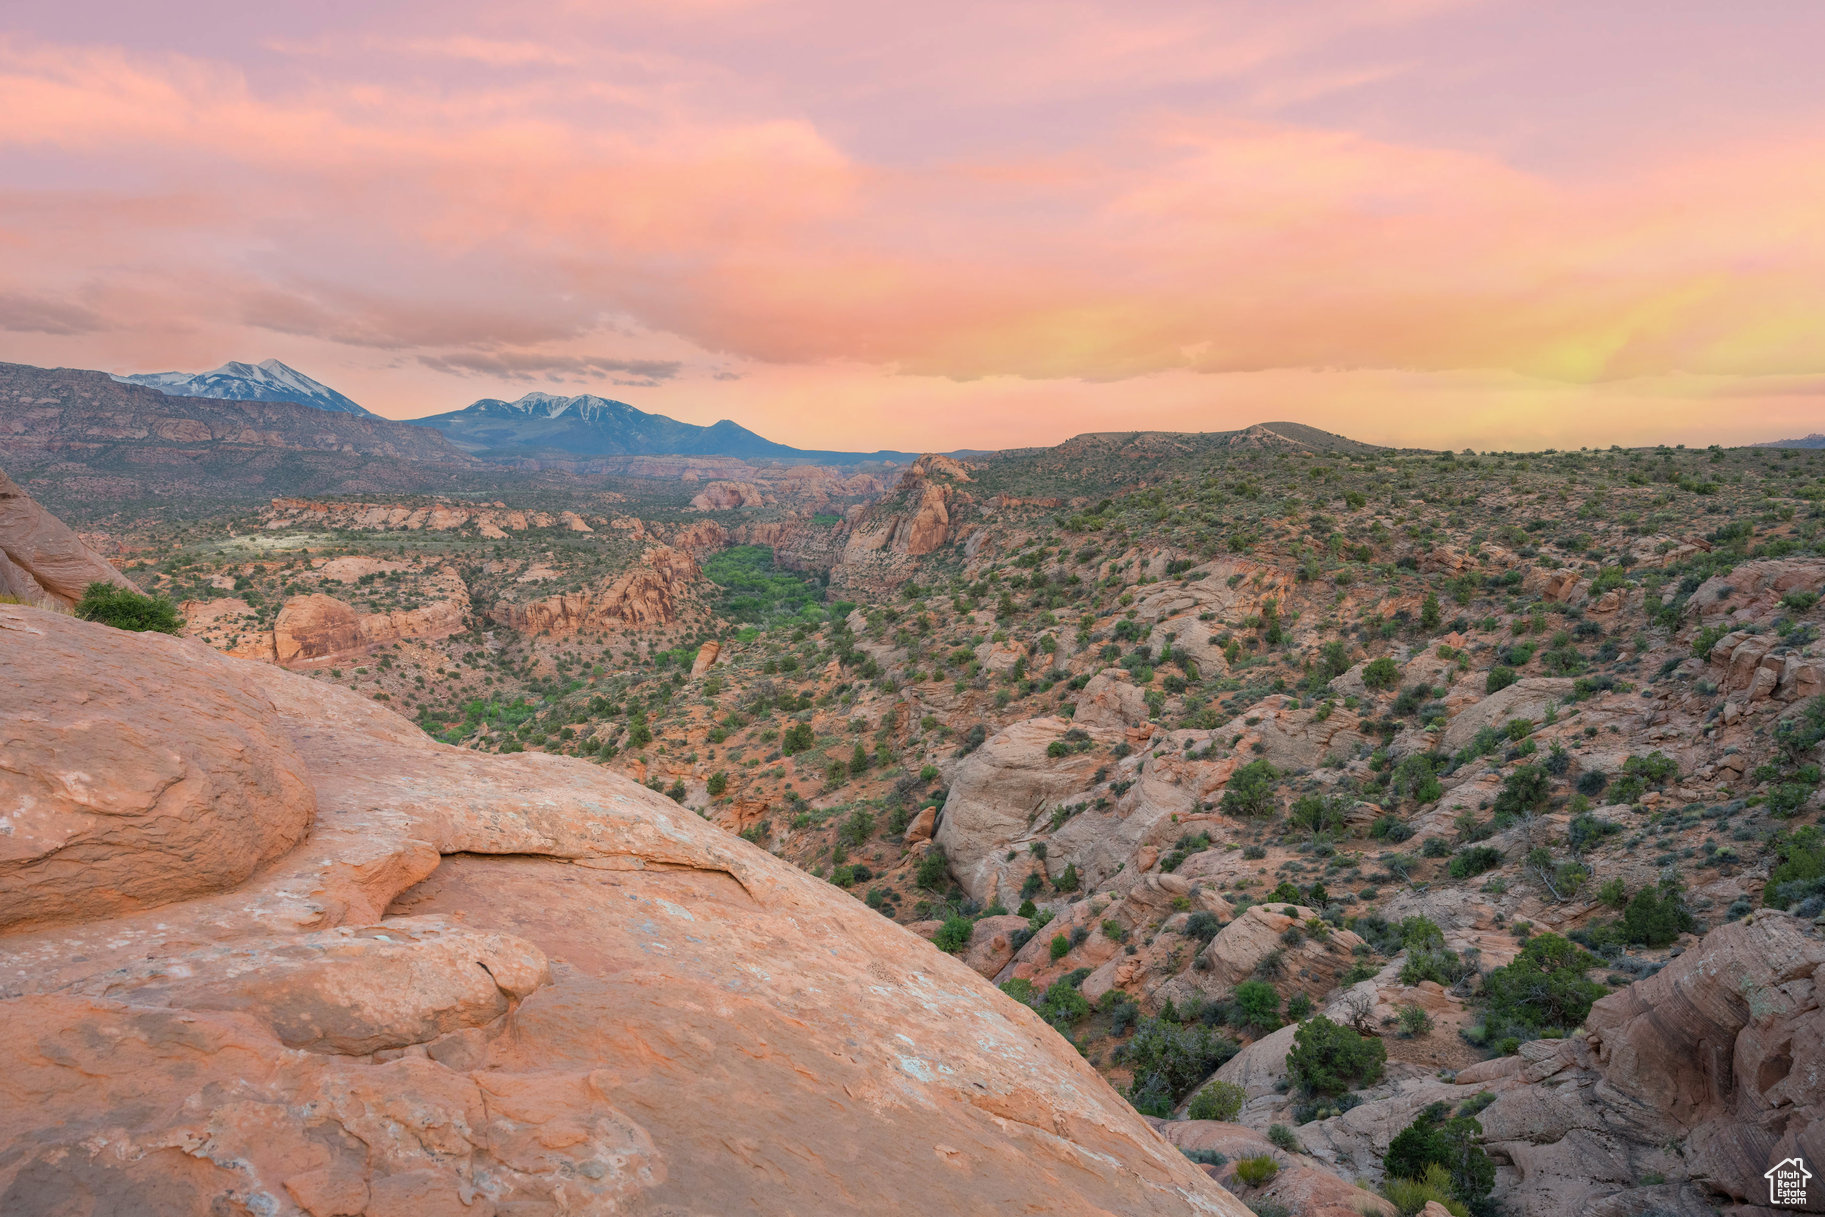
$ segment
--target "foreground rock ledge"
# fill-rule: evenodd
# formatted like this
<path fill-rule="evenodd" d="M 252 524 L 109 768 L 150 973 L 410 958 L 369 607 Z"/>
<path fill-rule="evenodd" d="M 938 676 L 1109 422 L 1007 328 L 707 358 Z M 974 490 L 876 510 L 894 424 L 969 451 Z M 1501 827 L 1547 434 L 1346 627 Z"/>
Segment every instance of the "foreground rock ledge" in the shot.
<path fill-rule="evenodd" d="M 117 885 L 124 858 L 142 857 L 204 879 L 140 885 L 127 912 L 111 889 L 87 905 L 61 871 L 56 922 L 15 920 L 0 937 L 0 1211 L 12 1217 L 107 1213 L 519 1217 L 537 1214 L 1247 1214 L 1245 1208 L 1157 1135 L 1048 1027 L 961 964 L 837 891 L 630 782 L 583 762 L 540 755 L 488 757 L 443 746 L 365 698 L 176 638 L 128 634 L 26 607 L 0 606 L 0 794 L 10 815 L 33 789 L 76 792 L 34 822 L 41 843 L 77 815 L 100 882 Z M 199 832 L 194 800 L 172 815 L 142 798 L 121 835 L 96 829 L 108 809 L 79 799 L 82 782 L 127 779 L 79 772 L 68 743 L 79 722 L 131 720 L 139 688 L 156 689 L 157 712 L 110 736 L 109 766 L 206 767 L 222 832 Z M 307 782 L 315 801 L 307 835 L 247 877 L 210 856 L 259 823 L 267 799 L 308 807 L 274 772 Z M 0 868 L 0 900 L 17 897 L 29 874 Z M 231 763 L 222 752 L 236 738 L 256 750 Z M 61 709 L 36 691 L 64 690 Z"/>

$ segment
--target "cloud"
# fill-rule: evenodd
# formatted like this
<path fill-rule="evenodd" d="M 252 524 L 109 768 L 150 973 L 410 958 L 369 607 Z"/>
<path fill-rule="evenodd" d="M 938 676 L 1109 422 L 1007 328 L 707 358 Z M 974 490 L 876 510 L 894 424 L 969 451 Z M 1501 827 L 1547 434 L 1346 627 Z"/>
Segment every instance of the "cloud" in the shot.
<path fill-rule="evenodd" d="M 496 351 L 492 352 L 460 352 L 418 356 L 422 365 L 436 371 L 465 376 L 486 376 L 519 381 L 529 381 L 537 379 L 583 381 L 591 377 L 626 377 L 632 379 L 613 379 L 619 385 L 656 386 L 679 375 L 684 365 L 678 360 L 630 359 L 549 354 L 526 351 Z"/>
<path fill-rule="evenodd" d="M 92 333 L 101 327 L 100 319 L 93 311 L 77 305 L 36 297 L 0 293 L 0 329 L 17 333 L 34 333 L 52 335 L 75 335 Z"/>
<path fill-rule="evenodd" d="M 1082 387 L 1271 384 L 1293 395 L 1373 382 L 1378 410 L 1406 374 L 1498 398 L 1564 401 L 1560 389 L 1699 376 L 1712 397 L 1798 400 L 1825 369 L 1825 138 L 1783 126 L 1751 140 L 1686 146 L 1571 177 L 1520 166 L 1485 150 L 1287 120 L 1277 112 L 1438 69 L 1417 31 L 1437 14 L 1475 6 L 1417 0 L 1105 6 L 1074 1 L 879 14 L 865 6 L 721 5 L 716 32 L 652 6 L 598 17 L 567 5 L 433 36 L 341 27 L 284 48 L 284 73 L 215 56 L 0 39 L 1 328 L 108 367 L 162 344 L 234 357 L 274 336 L 366 368 L 382 353 L 425 384 L 603 379 L 671 392 L 741 376 L 743 392 L 781 368 L 806 384 L 834 365 L 872 369 L 844 385 L 957 385 L 955 401 L 1016 402 L 1049 425 L 1047 408 L 1009 382 L 1106 401 Z M 1349 30 L 1375 35 L 1374 53 L 1352 61 L 1318 54 Z M 895 135 L 935 116 L 953 139 L 900 147 Z M 859 406 L 826 398 L 815 417 L 847 427 Z"/>

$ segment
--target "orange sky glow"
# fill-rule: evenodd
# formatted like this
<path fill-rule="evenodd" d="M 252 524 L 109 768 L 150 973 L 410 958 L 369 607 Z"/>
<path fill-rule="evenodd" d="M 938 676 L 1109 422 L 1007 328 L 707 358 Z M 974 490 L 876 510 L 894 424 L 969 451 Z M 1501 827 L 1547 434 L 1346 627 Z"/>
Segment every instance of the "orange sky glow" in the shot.
<path fill-rule="evenodd" d="M 907 7 L 721 0 L 650 3 L 325 3 L 303 6 L 17 0 L 0 25 L 0 359 L 124 371 L 203 370 L 230 359 L 280 358 L 389 417 L 408 418 L 531 390 L 602 393 L 694 423 L 729 417 L 771 438 L 809 448 L 920 450 L 1038 445 L 1094 430 L 1213 430 L 1287 418 L 1379 443 L 1482 448 L 1756 441 L 1825 431 L 1825 72 L 1825 7 L 1808 0 L 1736 3 L 1504 0 L 935 3 Z"/>

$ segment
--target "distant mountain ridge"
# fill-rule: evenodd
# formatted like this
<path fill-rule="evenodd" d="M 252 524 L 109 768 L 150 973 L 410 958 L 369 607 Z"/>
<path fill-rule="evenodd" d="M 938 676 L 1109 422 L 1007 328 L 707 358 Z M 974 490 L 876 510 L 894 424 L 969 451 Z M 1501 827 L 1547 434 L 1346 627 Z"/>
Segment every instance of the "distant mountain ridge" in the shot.
<path fill-rule="evenodd" d="M 771 441 L 727 419 L 705 427 L 646 412 L 624 402 L 587 393 L 569 397 L 533 391 L 514 401 L 486 397 L 462 409 L 410 420 L 415 424 L 440 431 L 457 447 L 476 455 L 495 458 L 547 454 L 581 457 L 636 455 L 718 456 L 789 461 L 830 461 L 840 463 L 868 460 L 908 461 L 918 454 L 888 451 L 865 453 L 804 450 Z"/>
<path fill-rule="evenodd" d="M 109 505 L 176 498 L 191 503 L 270 498 L 279 495 L 381 494 L 476 488 L 499 483 L 507 474 L 498 466 L 474 459 L 428 428 L 292 402 L 179 396 L 94 371 L 0 363 L 0 464 L 39 501 L 86 519 Z"/>
<path fill-rule="evenodd" d="M 288 402 L 369 418 L 379 417 L 339 392 L 275 359 L 268 359 L 256 365 L 232 360 L 209 372 L 192 374 L 171 372 L 113 376 L 116 381 L 150 387 L 168 395 L 245 401 Z"/>
<path fill-rule="evenodd" d="M 1825 434 L 1819 433 L 1813 433 L 1803 437 L 1771 441 L 1751 446 L 1761 448 L 1816 449 L 1825 448 Z"/>

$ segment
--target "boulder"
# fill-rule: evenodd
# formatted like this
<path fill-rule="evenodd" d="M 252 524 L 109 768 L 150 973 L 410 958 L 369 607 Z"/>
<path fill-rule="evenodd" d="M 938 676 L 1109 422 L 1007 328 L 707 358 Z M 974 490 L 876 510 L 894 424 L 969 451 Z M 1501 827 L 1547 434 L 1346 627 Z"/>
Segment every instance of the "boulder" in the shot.
<path fill-rule="evenodd" d="M 1111 729 L 1132 727 L 1148 722 L 1151 714 L 1142 690 L 1135 685 L 1130 674 L 1118 667 L 1097 672 L 1085 685 L 1078 698 L 1072 722 L 1081 727 Z"/>
<path fill-rule="evenodd" d="M 139 590 L 57 518 L 45 510 L 0 471 L 0 594 L 28 603 L 50 603 L 67 607 L 75 605 L 91 582 L 102 582 L 133 590 Z"/>
<path fill-rule="evenodd" d="M 906 845 L 911 846 L 924 843 L 932 838 L 938 809 L 931 807 L 924 807 L 910 820 L 903 839 Z"/>
<path fill-rule="evenodd" d="M 338 598 L 321 593 L 291 597 L 280 609 L 271 632 L 271 654 L 278 665 L 296 670 L 320 669 L 342 662 L 356 661 L 385 646 L 406 640 L 435 641 L 466 631 L 470 621 L 467 595 L 437 600 L 416 609 L 364 614 Z M 263 639 L 254 638 L 236 648 L 247 657 L 264 657 Z M 444 578 L 445 590 L 455 592 L 448 584 L 461 582 L 452 574 Z"/>
<path fill-rule="evenodd" d="M 109 1212 L 411 1215 L 994 1213 L 1043 1202 L 1049 1213 L 1247 1217 L 1244 1207 L 1155 1133 L 1059 1035 L 973 971 L 839 891 L 599 765 L 547 754 L 487 755 L 440 745 L 395 714 L 347 690 L 217 654 L 190 640 L 125 634 L 29 608 L 6 607 L 7 654 L 32 654 L 29 739 L 63 740 L 133 716 L 141 735 L 128 747 L 82 745 L 83 774 L 52 757 L 27 766 L 70 800 L 185 780 L 202 741 L 227 741 L 198 768 L 211 796 L 191 804 L 205 829 L 246 837 L 267 803 L 294 807 L 314 791 L 317 828 L 262 867 L 150 909 L 109 908 L 107 873 L 85 868 L 71 881 L 82 923 L 16 922 L 0 934 L 0 1213 Z"/>
<path fill-rule="evenodd" d="M 992 979 L 1012 960 L 1016 949 L 1014 939 L 1016 934 L 1029 928 L 1027 919 L 1018 915 L 983 917 L 975 923 L 970 942 L 963 955 L 964 962 L 981 976 Z"/>
<path fill-rule="evenodd" d="M 1265 959 L 1277 953 L 1285 985 L 1321 997 L 1353 963 L 1355 948 L 1364 941 L 1352 931 L 1327 926 L 1321 938 L 1301 928 L 1318 916 L 1312 908 L 1271 903 L 1254 905 L 1223 927 L 1201 954 L 1208 968 L 1200 974 L 1199 985 L 1215 996 L 1225 996 L 1244 981 L 1255 977 Z M 1293 929 L 1300 929 L 1299 942 L 1289 944 L 1284 937 Z"/>
<path fill-rule="evenodd" d="M 0 926 L 32 920 L 66 920 L 154 906 L 233 886 L 301 841 L 312 823 L 316 801 L 294 742 L 275 722 L 271 703 L 241 665 L 162 635 L 133 633 L 0 604 L 0 723 Z M 68 675 L 80 664 L 84 679 L 71 685 Z"/>
<path fill-rule="evenodd" d="M 990 738 L 957 766 L 942 813 L 938 816 L 935 840 L 945 850 L 953 874 L 972 897 L 989 904 L 998 892 L 1007 900 L 1034 864 L 1023 850 L 1010 862 L 1005 855 L 1018 842 L 1037 835 L 1040 816 L 1064 798 L 1085 791 L 1095 770 L 1107 760 L 1108 733 L 1092 736 L 1098 747 L 1056 758 L 1047 756 L 1048 745 L 1062 738 L 1074 724 L 1052 716 L 1016 722 Z M 1011 889 L 1000 891 L 1002 876 L 1011 875 Z"/>

